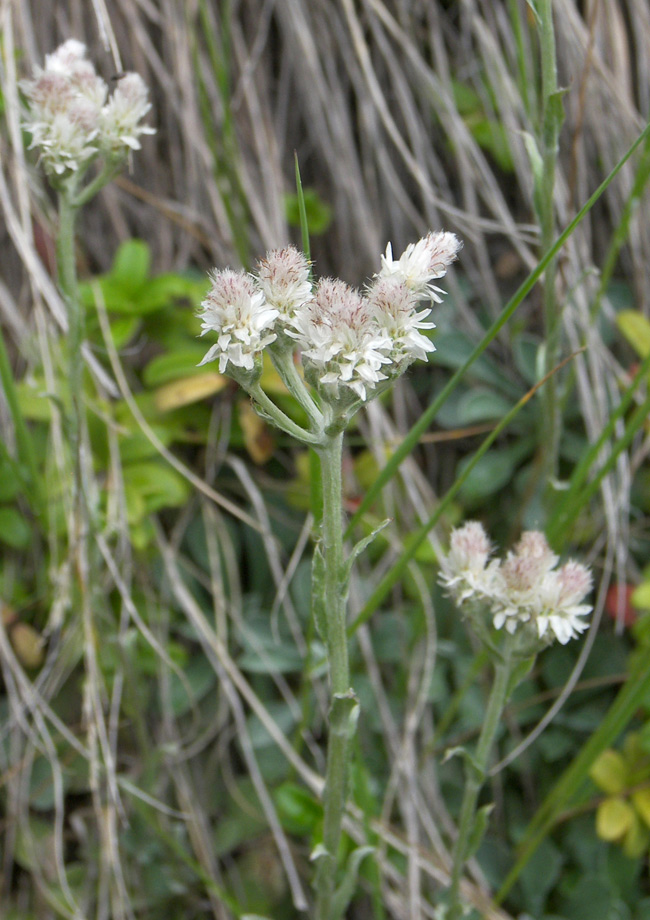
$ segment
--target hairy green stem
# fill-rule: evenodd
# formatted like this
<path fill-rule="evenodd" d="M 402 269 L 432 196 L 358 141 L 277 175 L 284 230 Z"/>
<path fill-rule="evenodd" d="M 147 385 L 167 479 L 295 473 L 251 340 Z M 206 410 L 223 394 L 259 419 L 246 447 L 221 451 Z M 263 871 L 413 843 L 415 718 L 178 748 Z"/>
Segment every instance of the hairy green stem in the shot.
<path fill-rule="evenodd" d="M 306 412 L 313 427 L 318 430 L 323 428 L 323 415 L 311 396 L 302 378 L 295 365 L 293 358 L 293 351 L 286 349 L 276 348 L 278 342 L 269 345 L 269 352 L 274 365 L 286 387 Z"/>
<path fill-rule="evenodd" d="M 467 766 L 467 777 L 460 814 L 458 836 L 453 850 L 451 879 L 447 920 L 459 920 L 463 915 L 463 907 L 460 895 L 460 883 L 463 869 L 470 855 L 468 851 L 476 824 L 476 807 L 480 791 L 485 781 L 490 753 L 507 698 L 511 672 L 511 655 L 507 652 L 495 665 L 495 677 L 490 694 L 486 713 L 475 753 Z"/>
<path fill-rule="evenodd" d="M 301 442 L 315 446 L 320 445 L 322 438 L 318 435 L 306 430 L 289 418 L 267 395 L 258 382 L 251 385 L 243 385 L 262 411 L 277 426 Z"/>
<path fill-rule="evenodd" d="M 328 655 L 331 697 L 330 724 L 325 783 L 323 795 L 324 807 L 323 844 L 319 853 L 316 880 L 317 898 L 315 920 L 332 920 L 337 868 L 337 860 L 346 796 L 348 752 L 356 703 L 350 685 L 346 623 L 346 594 L 343 549 L 342 494 L 341 465 L 343 433 L 327 436 L 326 444 L 318 450 L 321 462 L 323 509 L 320 549 L 322 560 L 322 576 L 314 589 L 321 595 L 313 601 L 320 606 Z"/>
<path fill-rule="evenodd" d="M 73 457 L 78 458 L 81 427 L 81 405 L 83 386 L 83 368 L 82 345 L 84 333 L 84 319 L 79 294 L 76 270 L 74 237 L 77 209 L 73 202 L 74 196 L 71 190 L 65 189 L 58 194 L 59 214 L 59 229 L 57 241 L 57 261 L 60 287 L 63 295 L 67 311 L 68 325 L 68 380 L 72 410 L 68 419 Z"/>

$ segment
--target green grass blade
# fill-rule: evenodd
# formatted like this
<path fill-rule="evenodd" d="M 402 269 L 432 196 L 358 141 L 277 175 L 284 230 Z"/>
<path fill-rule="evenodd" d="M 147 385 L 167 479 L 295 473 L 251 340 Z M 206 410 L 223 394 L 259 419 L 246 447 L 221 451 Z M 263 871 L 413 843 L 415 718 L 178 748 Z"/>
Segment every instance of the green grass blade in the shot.
<path fill-rule="evenodd" d="M 296 151 L 294 153 L 296 190 L 298 205 L 301 231 L 302 247 L 304 253 L 308 261 L 310 261 L 310 243 L 308 222 L 303 188 L 301 180 L 298 157 Z"/>
<path fill-rule="evenodd" d="M 569 483 L 569 487 L 557 509 L 552 516 L 547 527 L 547 536 L 552 546 L 559 550 L 570 536 L 571 526 L 580 510 L 597 491 L 603 479 L 613 467 L 621 453 L 628 447 L 634 436 L 645 422 L 650 411 L 650 396 L 634 410 L 621 437 L 615 442 L 607 459 L 598 470 L 593 479 L 583 488 L 584 484 L 602 449 L 612 436 L 618 423 L 632 404 L 634 395 L 640 383 L 646 380 L 650 365 L 650 354 L 641 363 L 633 380 L 598 438 L 588 449 L 574 470 Z"/>
<path fill-rule="evenodd" d="M 555 258 L 574 231 L 611 183 L 627 161 L 650 135 L 650 125 L 648 125 L 568 225 L 551 248 L 547 251 L 538 264 L 524 281 L 464 364 L 457 370 L 436 398 L 425 411 L 419 420 L 411 429 L 370 488 L 350 521 L 346 535 L 349 538 L 352 529 L 371 505 L 386 484 L 395 474 L 403 460 L 409 455 L 427 429 L 446 400 L 451 394 L 469 368 L 485 350 L 512 316 L 539 279 L 550 262 Z"/>

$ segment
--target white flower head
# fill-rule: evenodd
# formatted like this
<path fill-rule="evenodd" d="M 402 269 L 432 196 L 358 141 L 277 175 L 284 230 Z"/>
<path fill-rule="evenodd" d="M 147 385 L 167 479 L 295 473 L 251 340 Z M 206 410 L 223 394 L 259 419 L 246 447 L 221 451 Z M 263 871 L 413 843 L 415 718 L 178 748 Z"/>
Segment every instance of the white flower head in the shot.
<path fill-rule="evenodd" d="M 536 531 L 524 532 L 518 543 L 502 563 L 497 560 L 489 561 L 490 545 L 482 524 L 470 522 L 452 532 L 449 555 L 441 560 L 440 582 L 445 586 L 456 603 L 462 608 L 466 605 L 470 617 L 477 620 L 477 627 L 481 628 L 485 616 L 489 616 L 494 628 L 522 636 L 521 648 L 529 654 L 555 639 L 564 645 L 587 628 L 588 624 L 584 618 L 592 611 L 591 605 L 583 603 L 592 586 L 592 575 L 586 567 L 571 559 L 557 570 L 558 556 L 551 550 L 543 533 Z"/>
<path fill-rule="evenodd" d="M 398 275 L 388 275 L 376 279 L 366 293 L 377 324 L 387 335 L 391 343 L 389 357 L 400 372 L 416 359 L 427 360 L 427 355 L 435 350 L 433 343 L 419 330 L 435 329 L 435 323 L 423 321 L 430 315 L 430 309 L 417 311 L 418 297 Z"/>
<path fill-rule="evenodd" d="M 120 78 L 111 97 L 101 112 L 100 135 L 102 148 L 113 153 L 122 153 L 125 147 L 134 150 L 141 148 L 139 137 L 144 134 L 155 134 L 155 129 L 140 122 L 151 108 L 148 98 L 148 90 L 142 78 L 137 73 L 129 72 Z"/>
<path fill-rule="evenodd" d="M 348 397 L 352 391 L 356 398 L 366 401 L 379 382 L 388 379 L 380 368 L 391 361 L 385 354 L 390 348 L 390 340 L 374 319 L 370 305 L 361 294 L 338 279 L 322 279 L 313 298 L 294 317 L 295 332 L 288 329 L 289 335 L 296 339 L 301 350 L 306 372 L 326 399 L 338 401 L 342 390 Z"/>
<path fill-rule="evenodd" d="M 141 125 L 139 121 L 149 108 L 144 84 L 137 74 L 125 74 L 109 101 L 107 84 L 95 71 L 93 64 L 86 59 L 86 45 L 72 38 L 45 57 L 45 68 L 35 68 L 33 79 L 20 83 L 29 103 L 23 126 L 31 135 L 30 148 L 38 148 L 46 171 L 55 176 L 84 171 L 99 153 L 139 147 L 138 136 L 144 133 L 154 133 L 154 129 Z"/>
<path fill-rule="evenodd" d="M 592 605 L 581 603 L 592 588 L 592 579 L 590 571 L 584 566 L 574 560 L 570 560 L 558 570 L 548 573 L 542 583 L 540 590 L 540 602 L 541 610 L 536 618 L 539 637 L 544 636 L 549 628 L 561 644 L 565 644 L 588 628 L 588 623 L 583 619 L 593 610 Z"/>
<path fill-rule="evenodd" d="M 211 273 L 212 287 L 201 305 L 202 336 L 210 331 L 218 336 L 217 342 L 211 346 L 199 365 L 218 359 L 220 373 L 226 373 L 229 363 L 235 368 L 241 368 L 247 372 L 255 372 L 257 361 L 264 347 L 274 341 L 276 337 L 271 330 L 279 312 L 266 303 L 262 292 L 256 288 L 251 278 L 243 271 L 236 272 L 228 269 L 223 271 L 216 270 Z"/>
<path fill-rule="evenodd" d="M 498 579 L 498 570 L 499 564 L 496 560 L 490 563 L 491 545 L 483 525 L 475 521 L 468 521 L 462 527 L 453 529 L 450 539 L 450 548 L 448 556 L 441 559 L 441 568 L 440 583 L 447 588 L 456 603 L 461 604 L 467 601 L 489 601 L 493 596 Z"/>
<path fill-rule="evenodd" d="M 444 292 L 439 288 L 431 284 L 432 280 L 439 279 L 445 275 L 448 267 L 456 258 L 463 243 L 453 233 L 444 231 L 431 232 L 417 242 L 409 244 L 398 260 L 394 259 L 392 253 L 392 245 L 388 243 L 385 254 L 380 257 L 382 263 L 379 277 L 398 276 L 419 299 L 427 297 L 436 302 L 441 302 L 441 296 Z"/>
<path fill-rule="evenodd" d="M 257 280 L 268 304 L 278 310 L 279 322 L 284 326 L 293 326 L 296 312 L 312 298 L 312 286 L 310 280 L 310 264 L 305 255 L 292 246 L 268 252 L 265 258 L 258 263 Z"/>
<path fill-rule="evenodd" d="M 75 39 L 69 39 L 64 42 L 52 53 L 45 56 L 45 69 L 50 72 L 62 74 L 67 77 L 80 72 L 87 72 L 94 73 L 94 69 L 91 63 L 86 60 L 86 45 Z"/>

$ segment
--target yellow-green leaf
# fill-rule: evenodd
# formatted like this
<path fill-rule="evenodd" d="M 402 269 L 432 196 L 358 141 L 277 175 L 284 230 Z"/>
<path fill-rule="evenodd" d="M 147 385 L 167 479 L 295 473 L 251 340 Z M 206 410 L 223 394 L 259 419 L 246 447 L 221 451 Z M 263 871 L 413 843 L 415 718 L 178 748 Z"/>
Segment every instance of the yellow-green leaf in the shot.
<path fill-rule="evenodd" d="M 634 310 L 623 310 L 618 313 L 616 319 L 617 325 L 623 335 L 641 358 L 645 358 L 650 352 L 650 322 L 641 312 Z"/>
<path fill-rule="evenodd" d="M 646 581 L 637 586 L 632 593 L 631 598 L 631 603 L 636 609 L 645 610 L 650 609 L 650 581 Z"/>
<path fill-rule="evenodd" d="M 623 848 L 626 855 L 632 859 L 638 859 L 646 850 L 650 841 L 650 831 L 642 822 L 636 813 L 635 818 L 625 836 L 623 843 Z"/>
<path fill-rule="evenodd" d="M 627 781 L 627 767 L 624 759 L 619 752 L 609 749 L 603 752 L 594 762 L 589 772 L 590 777 L 600 789 L 611 795 L 619 794 L 625 788 Z"/>
<path fill-rule="evenodd" d="M 636 810 L 647 826 L 650 827 L 650 788 L 646 788 L 639 790 L 632 795 L 632 801 Z"/>
<path fill-rule="evenodd" d="M 596 818 L 596 828 L 598 837 L 609 842 L 620 840 L 631 828 L 635 819 L 635 812 L 631 805 L 622 798 L 614 797 L 605 800 L 598 808 Z"/>
<path fill-rule="evenodd" d="M 223 390 L 229 383 L 228 378 L 216 372 L 208 372 L 195 376 L 186 377 L 161 386 L 155 392 L 155 406 L 160 411 L 169 411 L 192 403 Z"/>

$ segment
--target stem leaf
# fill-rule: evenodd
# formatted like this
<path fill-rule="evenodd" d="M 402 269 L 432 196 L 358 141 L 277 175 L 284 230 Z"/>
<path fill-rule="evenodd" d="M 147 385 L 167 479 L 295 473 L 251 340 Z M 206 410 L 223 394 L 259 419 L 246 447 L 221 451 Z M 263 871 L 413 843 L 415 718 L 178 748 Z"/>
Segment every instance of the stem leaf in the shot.
<path fill-rule="evenodd" d="M 374 852 L 374 848 L 368 845 L 364 845 L 356 849 L 350 854 L 343 879 L 336 891 L 332 900 L 331 911 L 331 920 L 339 920 L 343 917 L 348 906 L 355 892 L 358 877 L 359 869 L 364 858 L 368 855 Z"/>
<path fill-rule="evenodd" d="M 474 856 L 477 851 L 486 832 L 490 816 L 494 808 L 494 803 L 489 803 L 481 807 L 477 812 L 472 830 L 468 841 L 465 859 L 467 860 Z"/>
<path fill-rule="evenodd" d="M 343 565 L 342 582 L 347 591 L 353 567 L 356 560 L 359 556 L 374 540 L 377 535 L 392 521 L 388 518 L 383 521 L 366 536 L 356 543 L 351 552 L 349 557 Z"/>
<path fill-rule="evenodd" d="M 311 582 L 312 590 L 312 612 L 319 636 L 326 645 L 328 641 L 328 623 L 326 611 L 325 594 L 325 560 L 321 544 L 319 541 L 315 547 L 312 562 L 312 578 Z"/>

